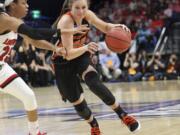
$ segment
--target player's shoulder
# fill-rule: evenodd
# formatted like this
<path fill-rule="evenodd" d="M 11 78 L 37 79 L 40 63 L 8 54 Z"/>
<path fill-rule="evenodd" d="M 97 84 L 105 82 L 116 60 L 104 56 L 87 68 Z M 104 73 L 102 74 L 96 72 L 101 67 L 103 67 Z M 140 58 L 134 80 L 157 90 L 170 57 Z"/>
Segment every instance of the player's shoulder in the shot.
<path fill-rule="evenodd" d="M 9 25 L 9 21 L 7 16 L 4 12 L 0 12 L 0 33 L 2 33 L 7 30 L 6 27 L 8 23 Z"/>
<path fill-rule="evenodd" d="M 7 25 L 8 24 L 12 22 L 12 20 L 13 22 L 12 17 L 10 17 L 7 13 L 3 12 L 0 13 L 0 19 L 2 21 L 0 21 L 2 25 L 3 23 Z"/>
<path fill-rule="evenodd" d="M 74 24 L 73 20 L 71 16 L 67 14 L 64 14 L 60 19 L 58 23 L 58 26 L 63 25 L 69 26 Z"/>
<path fill-rule="evenodd" d="M 72 16 L 68 14 L 64 14 L 61 18 L 60 20 L 62 21 L 69 22 L 73 21 Z"/>
<path fill-rule="evenodd" d="M 8 19 L 7 15 L 3 12 L 0 12 L 0 18 L 1 22 L 3 22 L 7 20 Z"/>

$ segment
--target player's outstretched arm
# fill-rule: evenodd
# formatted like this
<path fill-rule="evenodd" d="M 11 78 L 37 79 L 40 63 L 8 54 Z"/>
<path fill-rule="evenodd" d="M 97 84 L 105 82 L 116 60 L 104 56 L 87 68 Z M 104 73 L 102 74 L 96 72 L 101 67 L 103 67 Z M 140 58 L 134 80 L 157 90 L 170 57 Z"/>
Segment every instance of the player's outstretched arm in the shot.
<path fill-rule="evenodd" d="M 89 9 L 86 15 L 86 17 L 90 23 L 103 32 L 106 33 L 110 30 L 115 27 L 121 27 L 125 30 L 129 32 L 130 32 L 129 28 L 123 24 L 116 24 L 108 23 L 104 21 L 97 17 L 95 13 L 90 10 Z"/>
<path fill-rule="evenodd" d="M 8 16 L 4 14 L 1 14 L 0 17 L 0 21 L 1 19 L 0 26 L 2 32 L 4 28 L 4 31 L 10 30 L 11 31 L 17 32 L 17 33 L 25 35 L 33 39 L 37 40 L 50 39 L 54 36 L 60 37 L 61 34 L 66 33 L 70 33 L 74 34 L 79 33 L 85 33 L 83 32 L 89 30 L 89 28 L 87 26 L 83 25 L 76 28 L 70 29 L 64 29 L 62 30 L 58 29 L 42 28 L 36 29 L 38 28 L 33 28 L 25 24 L 24 23 L 22 20 L 12 17 Z"/>
<path fill-rule="evenodd" d="M 57 47 L 52 44 L 49 42 L 45 40 L 34 40 L 26 36 L 22 35 L 22 36 L 26 42 L 36 47 L 36 48 L 48 50 L 56 52 L 57 55 L 60 55 L 64 57 L 66 54 L 66 50 L 62 47 Z"/>

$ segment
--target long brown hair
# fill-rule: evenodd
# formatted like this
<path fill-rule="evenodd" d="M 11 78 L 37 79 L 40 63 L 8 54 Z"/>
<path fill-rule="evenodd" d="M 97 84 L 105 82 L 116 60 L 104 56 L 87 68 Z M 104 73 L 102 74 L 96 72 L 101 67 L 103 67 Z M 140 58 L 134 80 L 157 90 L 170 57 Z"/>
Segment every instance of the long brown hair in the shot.
<path fill-rule="evenodd" d="M 74 1 L 77 1 L 75 0 L 65 0 L 63 4 L 62 9 L 59 16 L 54 23 L 53 22 L 52 28 L 57 28 L 57 25 L 59 21 L 63 15 L 64 14 L 69 11 L 71 10 L 72 5 Z M 90 1 L 88 0 L 87 1 L 88 5 L 90 5 Z"/>

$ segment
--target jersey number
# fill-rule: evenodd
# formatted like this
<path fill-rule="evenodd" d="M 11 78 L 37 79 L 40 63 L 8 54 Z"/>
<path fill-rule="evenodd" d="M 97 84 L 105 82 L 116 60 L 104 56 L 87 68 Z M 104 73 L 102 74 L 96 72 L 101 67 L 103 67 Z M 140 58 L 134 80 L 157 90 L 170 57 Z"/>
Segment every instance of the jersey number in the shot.
<path fill-rule="evenodd" d="M 0 61 L 6 61 L 9 57 L 11 50 L 10 52 L 11 48 L 10 46 L 5 46 L 3 49 L 4 52 L 0 55 Z M 5 59 L 3 58 L 6 57 Z"/>

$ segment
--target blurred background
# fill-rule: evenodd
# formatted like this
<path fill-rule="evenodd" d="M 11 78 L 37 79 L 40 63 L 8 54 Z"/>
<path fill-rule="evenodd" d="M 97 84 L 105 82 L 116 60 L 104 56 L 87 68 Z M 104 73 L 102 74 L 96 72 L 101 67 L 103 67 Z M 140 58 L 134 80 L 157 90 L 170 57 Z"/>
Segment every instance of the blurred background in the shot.
<path fill-rule="evenodd" d="M 107 22 L 126 24 L 130 28 L 132 35 L 132 44 L 129 50 L 121 54 L 116 54 L 108 49 L 104 41 L 105 35 L 92 26 L 88 38 L 87 42 L 94 41 L 99 43 L 99 51 L 96 55 L 92 56 L 92 63 L 99 73 L 100 73 L 102 81 L 107 82 L 122 82 L 145 81 L 167 80 L 180 79 L 180 62 L 179 58 L 180 54 L 180 4 L 179 0 L 101 0 L 103 1 L 95 0 L 91 0 L 90 9 L 94 11 L 100 18 Z M 34 87 L 50 86 L 55 84 L 54 73 L 53 71 L 50 52 L 40 50 L 35 48 L 29 44 L 24 42 L 20 37 L 10 60 L 11 65 L 28 84 Z M 30 11 L 28 15 L 25 19 L 25 22 L 34 27 L 51 27 L 52 24 L 60 14 L 61 8 L 64 1 L 62 0 L 29 0 Z"/>

